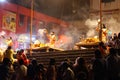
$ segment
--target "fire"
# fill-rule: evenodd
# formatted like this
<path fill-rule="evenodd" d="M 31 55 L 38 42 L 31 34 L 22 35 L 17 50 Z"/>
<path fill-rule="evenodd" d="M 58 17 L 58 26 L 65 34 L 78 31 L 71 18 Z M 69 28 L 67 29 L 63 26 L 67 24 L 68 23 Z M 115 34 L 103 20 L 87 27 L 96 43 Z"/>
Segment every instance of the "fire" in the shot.
<path fill-rule="evenodd" d="M 59 38 L 59 40 L 63 42 L 63 43 L 67 43 L 72 42 L 72 38 L 65 35 L 60 35 Z"/>

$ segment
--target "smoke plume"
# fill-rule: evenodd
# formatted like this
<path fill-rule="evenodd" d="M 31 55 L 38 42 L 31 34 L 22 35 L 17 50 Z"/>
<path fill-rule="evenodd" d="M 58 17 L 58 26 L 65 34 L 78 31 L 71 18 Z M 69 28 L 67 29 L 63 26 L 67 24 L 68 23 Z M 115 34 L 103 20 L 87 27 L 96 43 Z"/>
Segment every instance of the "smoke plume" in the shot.
<path fill-rule="evenodd" d="M 117 35 L 120 31 L 120 22 L 118 21 L 116 21 L 118 20 L 112 17 L 110 18 L 106 17 L 105 21 L 104 19 L 102 23 L 104 23 L 109 33 L 110 30 L 112 32 L 111 36 L 115 33 L 117 33 Z M 98 36 L 98 32 L 96 32 L 96 27 L 98 27 L 98 20 L 97 19 L 91 20 L 93 19 L 87 19 L 85 23 L 86 26 L 88 26 L 88 31 L 86 35 L 88 37 Z"/>

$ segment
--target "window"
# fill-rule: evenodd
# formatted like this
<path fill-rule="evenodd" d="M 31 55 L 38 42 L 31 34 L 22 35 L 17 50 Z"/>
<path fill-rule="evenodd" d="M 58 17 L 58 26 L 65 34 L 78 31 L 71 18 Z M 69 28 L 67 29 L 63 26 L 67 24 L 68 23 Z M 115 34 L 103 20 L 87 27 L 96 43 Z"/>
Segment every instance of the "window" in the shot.
<path fill-rule="evenodd" d="M 19 16 L 19 23 L 20 27 L 24 26 L 24 20 L 25 16 L 21 14 Z"/>

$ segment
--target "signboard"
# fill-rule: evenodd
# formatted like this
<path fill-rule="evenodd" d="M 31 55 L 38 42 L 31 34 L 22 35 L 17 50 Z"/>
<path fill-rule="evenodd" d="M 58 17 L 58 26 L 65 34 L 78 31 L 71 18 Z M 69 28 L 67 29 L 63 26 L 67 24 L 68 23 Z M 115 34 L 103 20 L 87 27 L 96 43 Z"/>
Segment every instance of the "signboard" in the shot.
<path fill-rule="evenodd" d="M 3 15 L 2 20 L 2 29 L 4 29 L 12 32 L 16 32 L 16 14 L 15 13 L 6 11 Z"/>

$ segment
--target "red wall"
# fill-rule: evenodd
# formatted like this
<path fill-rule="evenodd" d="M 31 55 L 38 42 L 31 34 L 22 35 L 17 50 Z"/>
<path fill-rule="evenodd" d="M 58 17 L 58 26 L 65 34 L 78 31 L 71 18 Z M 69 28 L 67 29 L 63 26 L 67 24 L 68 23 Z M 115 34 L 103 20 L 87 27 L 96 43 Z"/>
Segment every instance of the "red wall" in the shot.
<path fill-rule="evenodd" d="M 29 16 L 30 18 L 31 14 L 31 10 L 21 6 L 14 4 L 9 3 L 7 2 L 3 2 L 5 3 L 0 3 L 0 30 L 2 30 L 2 17 L 6 10 L 7 11 L 8 11 L 16 13 L 16 33 L 20 33 L 18 34 L 22 33 L 26 33 L 27 29 L 27 20 Z M 52 22 L 59 24 L 59 25 L 64 27 L 68 26 L 68 23 L 65 22 L 61 20 L 57 19 L 53 17 L 48 16 L 41 13 L 37 12 L 34 11 L 33 13 L 33 17 L 37 20 L 38 20 L 36 23 L 41 20 L 45 22 L 47 25 L 47 23 Z M 19 19 L 19 14 L 21 14 L 25 15 L 25 19 L 24 20 L 25 24 L 21 27 L 18 25 Z"/>

